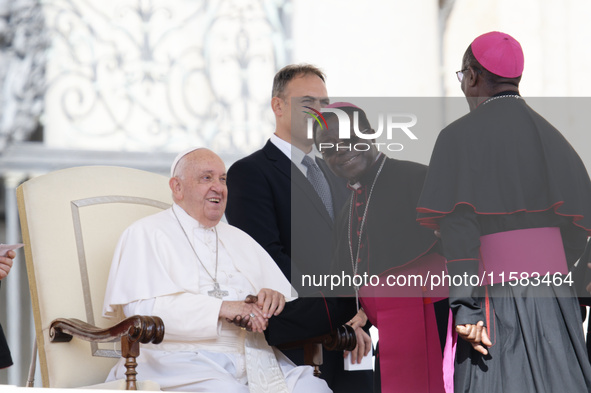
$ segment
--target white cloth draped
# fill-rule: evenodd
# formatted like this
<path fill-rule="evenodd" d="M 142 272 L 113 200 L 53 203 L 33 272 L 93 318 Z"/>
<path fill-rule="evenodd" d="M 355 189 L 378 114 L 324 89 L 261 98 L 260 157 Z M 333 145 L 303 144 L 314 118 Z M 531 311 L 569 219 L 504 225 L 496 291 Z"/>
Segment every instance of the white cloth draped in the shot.
<path fill-rule="evenodd" d="M 103 310 L 105 316 L 118 318 L 135 314 L 156 315 L 163 319 L 166 331 L 163 344 L 142 346 L 137 368 L 139 378 L 155 380 L 165 390 L 204 391 L 242 391 L 249 392 L 312 391 L 329 391 L 323 380 L 313 377 L 311 367 L 296 367 L 278 351 L 268 346 L 262 334 L 248 333 L 218 317 L 222 300 L 207 295 L 213 288 L 212 276 L 216 277 L 216 238 L 214 229 L 204 227 L 175 204 L 172 208 L 140 220 L 124 231 L 115 252 L 109 276 Z M 223 300 L 244 300 L 248 294 L 257 294 L 261 288 L 270 288 L 278 291 L 291 301 L 293 289 L 273 260 L 255 241 L 242 231 L 221 221 L 216 227 L 219 236 L 217 278 L 222 290 L 229 293 Z M 123 359 L 111 372 L 109 379 L 124 378 Z M 195 251 L 190 246 L 179 222 L 189 237 Z"/>

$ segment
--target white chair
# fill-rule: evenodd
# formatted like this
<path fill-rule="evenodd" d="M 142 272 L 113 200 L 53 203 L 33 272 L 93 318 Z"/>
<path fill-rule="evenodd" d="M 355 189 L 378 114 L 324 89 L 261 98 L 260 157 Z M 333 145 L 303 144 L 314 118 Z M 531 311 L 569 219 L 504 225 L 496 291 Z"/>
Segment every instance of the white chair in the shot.
<path fill-rule="evenodd" d="M 31 179 L 17 188 L 17 196 L 33 310 L 43 387 L 56 388 L 81 387 L 104 382 L 109 371 L 120 356 L 126 357 L 128 365 L 126 389 L 135 389 L 135 358 L 139 353 L 139 342 L 161 342 L 164 334 L 164 327 L 159 317 L 132 317 L 113 326 L 115 321 L 101 317 L 104 294 L 112 257 L 118 239 L 123 230 L 136 220 L 169 207 L 172 202 L 168 181 L 165 176 L 129 168 L 92 166 L 64 169 Z M 123 342 L 119 351 L 112 342 L 119 339 Z M 84 340 L 75 339 L 65 343 L 73 336 Z"/>

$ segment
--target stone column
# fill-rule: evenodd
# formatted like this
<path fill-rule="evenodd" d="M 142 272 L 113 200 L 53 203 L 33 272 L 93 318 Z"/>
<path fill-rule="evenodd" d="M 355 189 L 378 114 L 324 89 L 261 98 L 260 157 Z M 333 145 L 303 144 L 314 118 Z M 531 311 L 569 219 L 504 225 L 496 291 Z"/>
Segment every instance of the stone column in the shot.
<path fill-rule="evenodd" d="M 26 364 L 31 359 L 22 359 L 30 356 L 32 343 L 31 337 L 34 337 L 34 330 L 24 253 L 19 249 L 9 276 L 4 281 L 2 290 L 6 293 L 7 302 L 6 306 L 7 316 L 7 323 L 5 327 L 7 339 L 14 361 L 14 365 L 8 369 L 8 384 L 24 386 L 28 370 Z M 6 244 L 13 244 L 21 242 L 20 229 L 16 196 L 16 188 L 25 178 L 23 173 L 8 173 L 4 178 L 6 214 Z"/>

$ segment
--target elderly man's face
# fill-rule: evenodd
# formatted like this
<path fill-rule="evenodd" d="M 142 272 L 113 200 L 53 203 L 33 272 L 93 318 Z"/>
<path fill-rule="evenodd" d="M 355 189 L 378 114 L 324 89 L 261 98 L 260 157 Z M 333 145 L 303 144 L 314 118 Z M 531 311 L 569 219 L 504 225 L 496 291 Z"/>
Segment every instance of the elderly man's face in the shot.
<path fill-rule="evenodd" d="M 200 149 L 189 154 L 182 159 L 186 161 L 177 186 L 171 186 L 178 204 L 192 217 L 206 227 L 211 227 L 217 225 L 224 214 L 227 200 L 226 171 L 223 161 L 212 151 L 205 149 Z"/>
<path fill-rule="evenodd" d="M 353 122 L 351 118 L 351 139 L 339 139 L 338 119 L 334 116 L 330 116 L 327 120 L 328 130 L 317 130 L 316 139 L 317 147 L 322 154 L 325 161 L 333 172 L 338 176 L 346 179 L 352 184 L 356 183 L 359 179 L 375 161 L 378 153 L 373 140 L 360 139 L 355 136 L 353 129 Z M 361 132 L 373 132 L 373 130 L 368 129 Z"/>

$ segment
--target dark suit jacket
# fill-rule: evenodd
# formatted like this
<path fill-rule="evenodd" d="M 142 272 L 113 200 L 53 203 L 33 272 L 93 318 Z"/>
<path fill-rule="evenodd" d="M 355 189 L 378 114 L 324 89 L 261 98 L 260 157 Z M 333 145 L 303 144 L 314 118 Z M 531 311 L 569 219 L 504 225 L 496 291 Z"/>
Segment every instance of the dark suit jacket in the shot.
<path fill-rule="evenodd" d="M 310 183 L 297 167 L 269 140 L 263 148 L 233 164 L 228 171 L 228 197 L 226 216 L 229 223 L 245 231 L 266 249 L 298 292 L 310 288 L 302 288 L 296 277 L 292 277 L 292 272 L 306 274 L 328 274 L 332 260 L 333 246 L 333 223 L 320 198 Z M 323 160 L 318 159 L 317 163 L 323 171 L 331 189 L 334 210 L 338 213 L 349 195 L 345 181 L 334 176 Z"/>
<path fill-rule="evenodd" d="M 280 315 L 269 319 L 269 324 L 265 332 L 265 336 L 269 345 L 275 346 L 320 336 L 327 334 L 348 322 L 352 318 L 351 309 L 355 310 L 355 298 L 335 298 L 311 297 L 309 298 L 299 298 L 285 304 L 285 308 Z"/>
<path fill-rule="evenodd" d="M 226 216 L 228 222 L 246 232 L 265 248 L 300 295 L 318 290 L 301 286 L 300 274 L 329 274 L 333 252 L 333 223 L 324 205 L 309 181 L 287 156 L 269 140 L 263 148 L 233 164 L 228 171 L 228 197 Z M 345 307 L 351 308 L 348 318 L 352 318 L 356 312 L 354 302 L 347 302 L 333 306 L 337 300 L 310 299 L 302 298 L 284 309 L 285 314 L 276 319 L 272 318 L 266 333 L 271 343 L 278 343 L 323 334 L 347 320 Z M 343 353 L 325 351 L 321 375 L 335 392 L 350 392 L 371 391 L 371 373 L 357 371 L 353 372 L 343 371 Z M 318 159 L 317 163 L 325 175 L 330 186 L 335 217 L 349 196 L 345 181 L 336 177 L 329 169 L 323 160 Z M 296 364 L 303 364 L 303 351 L 284 352 Z M 313 330 L 310 326 L 310 322 L 315 322 Z"/>

